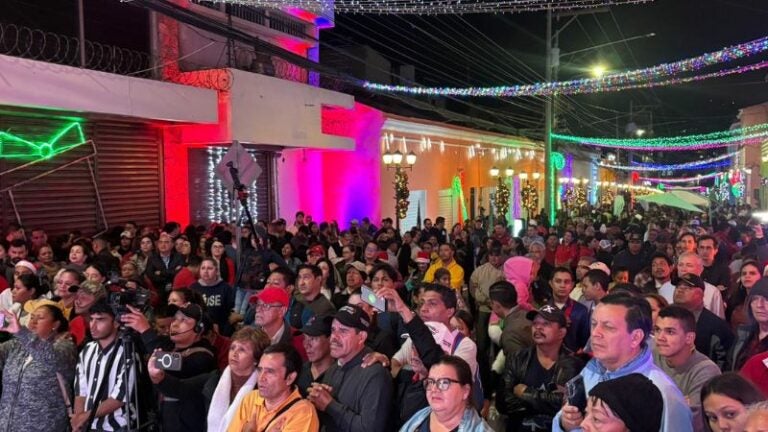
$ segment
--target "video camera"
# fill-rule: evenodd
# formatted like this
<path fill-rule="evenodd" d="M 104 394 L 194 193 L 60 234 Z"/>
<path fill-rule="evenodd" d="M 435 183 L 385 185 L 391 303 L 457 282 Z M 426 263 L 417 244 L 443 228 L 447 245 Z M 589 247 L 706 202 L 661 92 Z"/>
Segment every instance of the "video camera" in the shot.
<path fill-rule="evenodd" d="M 117 320 L 124 314 L 130 312 L 126 306 L 130 306 L 143 312 L 146 310 L 150 299 L 150 291 L 137 285 L 133 286 L 129 286 L 130 280 L 119 277 L 116 272 L 110 272 L 106 287 L 108 294 L 108 302 L 114 313 Z"/>

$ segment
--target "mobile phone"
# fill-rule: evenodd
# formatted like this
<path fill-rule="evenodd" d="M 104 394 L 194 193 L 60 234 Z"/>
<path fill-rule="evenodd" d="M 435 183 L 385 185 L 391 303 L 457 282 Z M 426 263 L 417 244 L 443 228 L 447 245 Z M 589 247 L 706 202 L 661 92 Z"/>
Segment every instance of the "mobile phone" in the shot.
<path fill-rule="evenodd" d="M 582 412 L 586 411 L 587 401 L 586 393 L 582 376 L 578 375 L 570 380 L 566 384 L 566 391 L 565 395 L 568 404 L 577 408 Z"/>
<path fill-rule="evenodd" d="M 373 291 L 369 287 L 363 286 L 361 289 L 361 299 L 366 303 L 372 306 L 378 310 L 382 312 L 387 312 L 387 300 L 383 297 L 377 297 Z"/>
<path fill-rule="evenodd" d="M 182 367 L 182 358 L 181 353 L 160 351 L 155 354 L 155 367 L 162 370 L 169 371 L 180 371 Z"/>

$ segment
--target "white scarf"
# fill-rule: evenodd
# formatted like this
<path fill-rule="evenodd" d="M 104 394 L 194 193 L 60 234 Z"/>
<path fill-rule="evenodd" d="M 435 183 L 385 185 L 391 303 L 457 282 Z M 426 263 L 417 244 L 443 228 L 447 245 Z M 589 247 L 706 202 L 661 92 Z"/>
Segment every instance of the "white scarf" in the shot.
<path fill-rule="evenodd" d="M 234 414 L 238 409 L 245 396 L 256 387 L 258 377 L 258 373 L 255 369 L 246 382 L 239 390 L 231 404 L 229 403 L 230 393 L 232 382 L 230 368 L 228 365 L 222 373 L 213 395 L 209 409 L 207 418 L 208 432 L 226 432 L 230 422 Z"/>

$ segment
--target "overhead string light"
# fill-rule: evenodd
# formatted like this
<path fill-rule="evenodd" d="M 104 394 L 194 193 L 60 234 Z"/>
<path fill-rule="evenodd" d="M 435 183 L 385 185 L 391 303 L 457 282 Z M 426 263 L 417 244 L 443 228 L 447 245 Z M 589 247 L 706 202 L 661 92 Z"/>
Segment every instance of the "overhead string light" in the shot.
<path fill-rule="evenodd" d="M 649 181 L 655 183 L 685 183 L 698 181 L 717 177 L 722 173 L 718 171 L 706 174 L 689 177 L 665 178 L 644 177 L 640 177 L 639 180 L 644 181 Z"/>
<path fill-rule="evenodd" d="M 552 134 L 552 139 L 565 142 L 570 142 L 593 146 L 638 151 L 686 151 L 735 146 L 747 145 L 760 142 L 768 136 L 768 122 L 757 125 L 712 133 L 671 137 L 667 137 L 640 139 L 620 139 L 584 137 L 556 134 Z"/>
<path fill-rule="evenodd" d="M 643 172 L 652 171 L 685 170 L 697 170 L 726 167 L 731 165 L 731 161 L 726 160 L 738 154 L 737 151 L 711 158 L 684 163 L 670 164 L 656 164 L 632 162 L 630 165 L 621 165 L 608 162 L 600 162 L 600 165 L 604 167 L 618 170 Z"/>
<path fill-rule="evenodd" d="M 545 96 L 562 93 L 567 95 L 597 93 L 630 89 L 673 85 L 736 74 L 743 73 L 768 67 L 768 62 L 760 62 L 755 64 L 687 77 L 677 77 L 678 75 L 695 72 L 705 68 L 760 54 L 768 50 L 768 36 L 752 41 L 727 47 L 720 50 L 694 57 L 647 68 L 605 75 L 603 77 L 554 82 L 542 82 L 530 84 L 487 87 L 436 87 L 402 86 L 364 82 L 363 87 L 372 91 L 382 92 L 403 93 L 414 95 L 515 97 L 528 96 Z"/>
<path fill-rule="evenodd" d="M 513 13 L 542 11 L 549 9 L 555 11 L 578 10 L 625 4 L 649 3 L 653 0 L 498 0 L 494 1 L 482 0 L 434 0 L 430 1 L 418 0 L 337 0 L 333 1 L 323 0 L 213 0 L 220 2 L 242 4 L 258 7 L 279 9 L 284 8 L 298 8 L 330 17 L 334 13 L 351 14 L 409 15 L 441 15 L 448 14 L 452 15 L 486 13 Z"/>

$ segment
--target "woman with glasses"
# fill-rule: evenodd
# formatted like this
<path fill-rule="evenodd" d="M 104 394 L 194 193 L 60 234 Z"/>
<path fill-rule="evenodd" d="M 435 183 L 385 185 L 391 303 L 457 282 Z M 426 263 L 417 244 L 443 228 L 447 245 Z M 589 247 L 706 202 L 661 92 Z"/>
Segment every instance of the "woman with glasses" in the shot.
<path fill-rule="evenodd" d="M 454 356 L 445 356 L 430 368 L 427 378 L 423 382 L 429 407 L 422 409 L 403 425 L 399 432 L 466 431 L 492 431 L 491 427 L 479 416 L 472 402 L 472 388 L 473 378 L 469 365 L 461 358 Z"/>

